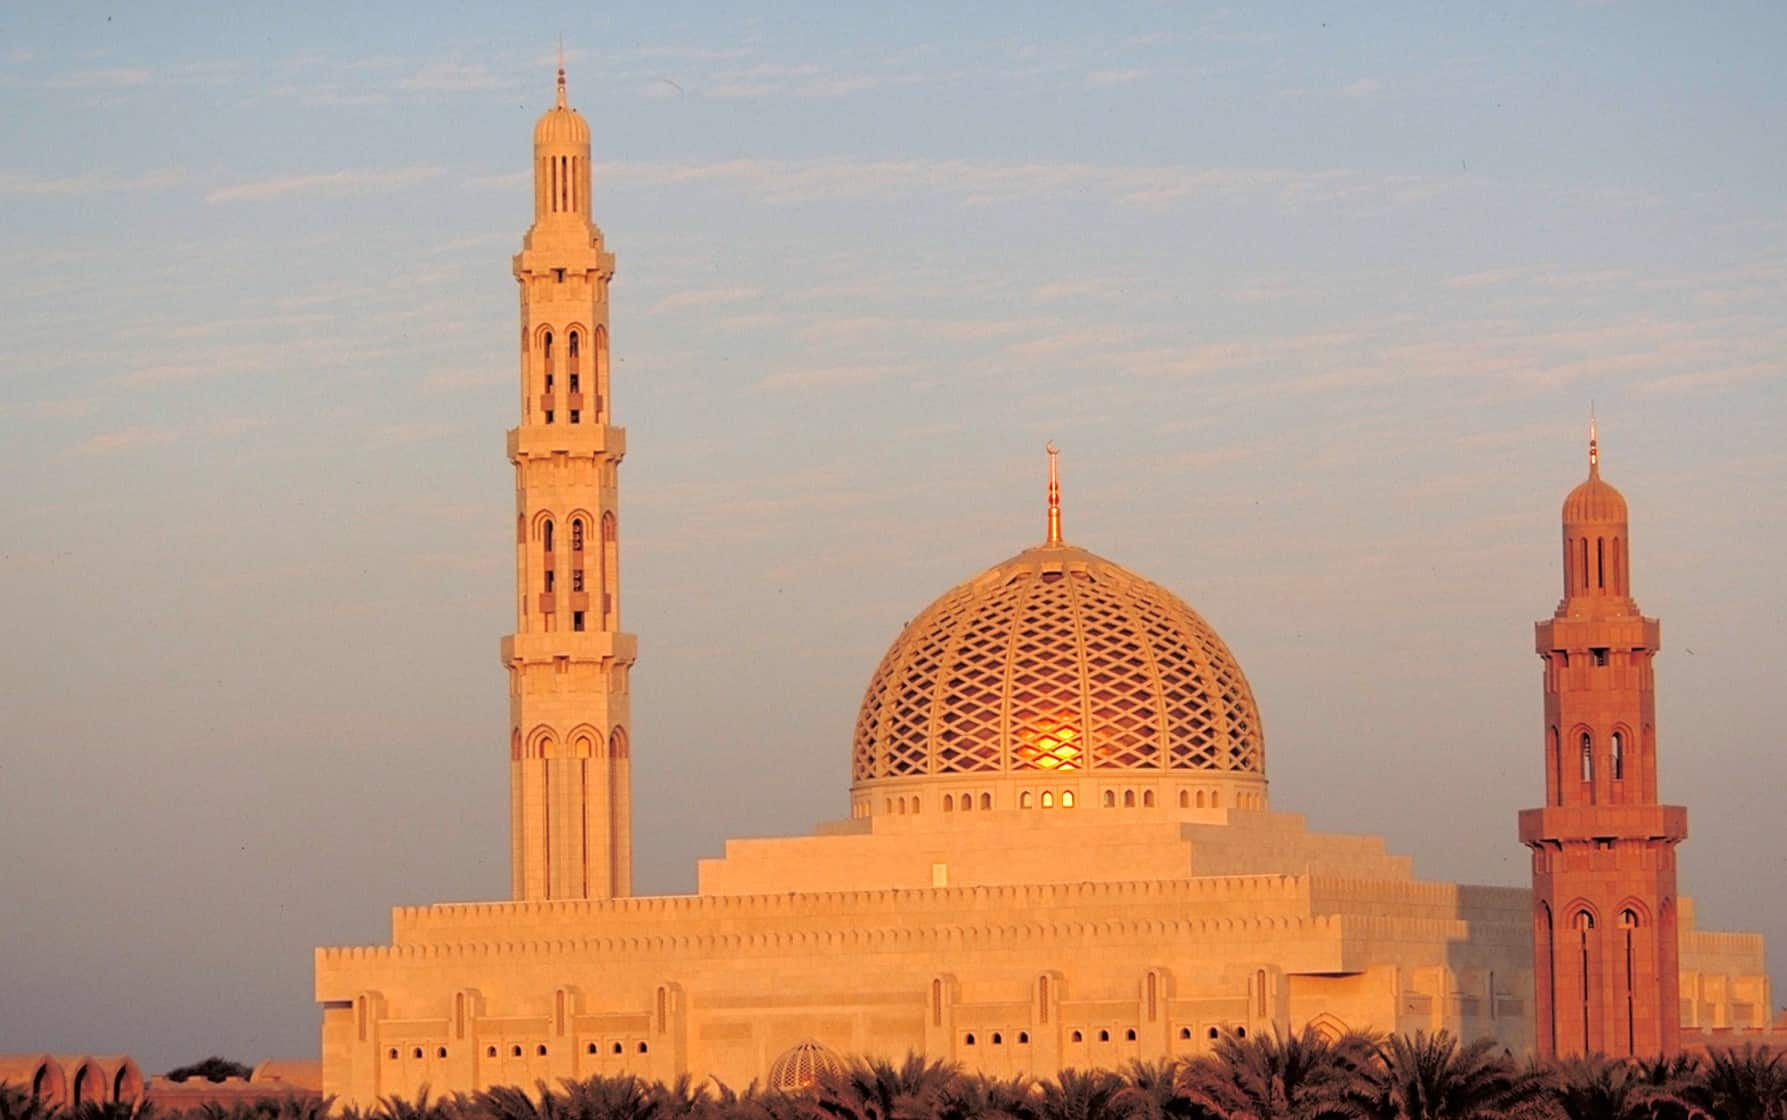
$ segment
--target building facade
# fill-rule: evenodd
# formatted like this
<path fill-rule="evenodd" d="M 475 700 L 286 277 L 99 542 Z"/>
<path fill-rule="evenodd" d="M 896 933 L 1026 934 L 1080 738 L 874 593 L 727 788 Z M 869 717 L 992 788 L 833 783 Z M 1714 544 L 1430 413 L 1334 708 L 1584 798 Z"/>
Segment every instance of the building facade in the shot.
<path fill-rule="evenodd" d="M 588 129 L 560 100 L 535 131 L 536 222 L 514 270 L 522 286 L 523 423 L 509 438 L 517 470 L 518 624 L 504 651 L 511 672 L 515 901 L 395 909 L 390 945 L 317 950 L 324 1091 L 351 1105 L 431 1086 L 436 1093 L 604 1074 L 715 1077 L 736 1086 L 850 1054 L 923 1054 L 994 1074 L 1035 1074 L 1203 1054 L 1221 1037 L 1300 1028 L 1447 1031 L 1535 1050 L 1536 992 L 1554 993 L 1561 966 L 1535 981 L 1533 890 L 1423 881 L 1377 837 L 1319 834 L 1270 805 L 1263 723 L 1244 672 L 1214 628 L 1172 592 L 1066 539 L 1052 454 L 1044 539 L 945 592 L 900 632 L 871 676 L 856 722 L 847 815 L 804 836 L 729 841 L 721 857 L 700 862 L 695 895 L 629 898 L 626 682 L 634 641 L 618 629 L 614 472 L 624 445 L 609 421 L 606 292 L 613 265 L 589 216 Z M 1687 899 L 1676 908 L 1681 966 L 1698 1024 L 1730 1027 L 1766 1024 L 1768 997 L 1760 937 L 1695 931 Z M 1595 618 L 1632 631 L 1617 648 L 1646 662 L 1642 699 L 1613 712 L 1560 687 L 1548 707 L 1559 727 L 1630 728 L 1630 811 L 1652 812 L 1639 775 L 1649 745 L 1648 664 L 1655 624 Z M 1566 836 L 1564 824 L 1542 823 L 1535 839 Z M 1560 630 L 1546 652 L 1582 644 Z"/>

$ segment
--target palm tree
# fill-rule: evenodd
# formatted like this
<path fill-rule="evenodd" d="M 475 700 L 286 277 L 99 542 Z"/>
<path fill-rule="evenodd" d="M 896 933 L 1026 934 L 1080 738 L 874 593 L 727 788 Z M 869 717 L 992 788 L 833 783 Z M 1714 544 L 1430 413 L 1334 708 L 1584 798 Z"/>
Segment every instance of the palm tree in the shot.
<path fill-rule="evenodd" d="M 1768 1048 L 1747 1045 L 1740 1050 L 1727 1049 L 1712 1052 L 1707 1062 L 1701 1069 L 1699 1082 L 1687 1096 L 1696 1106 L 1720 1120 L 1784 1120 L 1787 1116 L 1787 1066 L 1781 1054 L 1772 1052 Z"/>
<path fill-rule="evenodd" d="M 0 1120 L 50 1120 L 58 1115 L 58 1110 L 42 1101 L 26 1089 L 0 1082 Z"/>
<path fill-rule="evenodd" d="M 825 1072 L 813 1083 L 811 1105 L 818 1115 L 846 1120 L 928 1120 L 931 1103 L 958 1074 L 957 1067 L 947 1062 L 929 1062 L 919 1054 L 909 1054 L 899 1067 L 884 1059 L 856 1059 L 842 1073 Z"/>
<path fill-rule="evenodd" d="M 1362 1035 L 1348 1035 L 1332 1043 L 1309 1027 L 1300 1034 L 1277 1034 L 1246 1039 L 1226 1036 L 1219 1040 L 1213 1055 L 1200 1057 L 1180 1067 L 1176 1079 L 1177 1094 L 1191 1107 L 1216 1120 L 1362 1120 L 1369 1115 L 1371 1084 L 1367 1076 L 1374 1040 Z"/>
<path fill-rule="evenodd" d="M 1432 1034 L 1398 1035 L 1384 1040 L 1377 1046 L 1377 1065 L 1372 1074 L 1375 1115 L 1381 1120 L 1496 1120 L 1557 1116 L 1547 1077 L 1536 1069 L 1519 1067 L 1505 1049 L 1498 1052 L 1495 1040 L 1484 1038 L 1463 1046 L 1447 1031 Z"/>
<path fill-rule="evenodd" d="M 1104 1070 L 1082 1071 L 1067 1069 L 1061 1071 L 1056 1080 L 1042 1082 L 1038 1113 L 1045 1120 L 1126 1120 L 1140 1115 L 1141 1100 L 1133 1095 L 1130 1087 L 1119 1076 Z"/>
<path fill-rule="evenodd" d="M 1638 1060 L 1633 1064 L 1634 1074 L 1645 1091 L 1649 1116 L 1656 1120 L 1707 1120 L 1695 1103 L 1701 1080 L 1701 1063 L 1691 1054 L 1681 1054 Z"/>
<path fill-rule="evenodd" d="M 1003 1080 L 982 1075 L 961 1075 L 952 1078 L 937 1088 L 931 1098 L 929 1117 L 933 1120 L 1039 1120 L 1039 1092 L 1036 1083 L 1029 1078 L 1018 1076 Z"/>
<path fill-rule="evenodd" d="M 1179 1063 L 1171 1059 L 1161 1062 L 1132 1061 L 1123 1074 L 1128 1083 L 1125 1098 L 1135 1109 L 1134 1115 L 1140 1120 L 1160 1120 L 1191 1115 L 1191 1107 L 1178 1093 L 1176 1084 Z"/>

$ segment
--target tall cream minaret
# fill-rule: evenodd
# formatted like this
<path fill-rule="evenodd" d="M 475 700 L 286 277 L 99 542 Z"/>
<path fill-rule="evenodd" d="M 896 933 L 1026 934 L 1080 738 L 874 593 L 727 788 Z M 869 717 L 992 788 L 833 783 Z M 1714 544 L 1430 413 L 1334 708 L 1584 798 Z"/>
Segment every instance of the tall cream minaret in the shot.
<path fill-rule="evenodd" d="M 512 892 L 519 900 L 609 898 L 630 894 L 629 672 L 636 656 L 636 639 L 618 628 L 617 468 L 625 452 L 625 432 L 612 424 L 607 294 L 615 263 L 590 215 L 590 135 L 587 123 L 567 103 L 563 66 L 558 70 L 556 106 L 541 116 L 534 133 L 534 221 L 512 263 L 520 294 L 521 423 L 506 436 L 516 475 L 517 620 L 515 633 L 501 644 L 510 684 L 511 830 Z"/>

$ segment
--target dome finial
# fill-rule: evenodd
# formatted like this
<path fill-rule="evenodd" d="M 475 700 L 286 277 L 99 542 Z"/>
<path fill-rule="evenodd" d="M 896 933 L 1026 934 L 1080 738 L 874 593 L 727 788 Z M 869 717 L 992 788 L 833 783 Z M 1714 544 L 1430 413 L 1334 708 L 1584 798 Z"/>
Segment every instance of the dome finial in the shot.
<path fill-rule="evenodd" d="M 559 37 L 557 57 L 557 107 L 563 109 L 567 107 L 566 78 L 563 38 L 561 33 Z"/>
<path fill-rule="evenodd" d="M 1058 450 L 1052 441 L 1045 445 L 1049 461 L 1047 532 L 1047 544 L 1062 544 L 1060 497 L 1060 488 L 1058 472 Z"/>
<path fill-rule="evenodd" d="M 1596 417 L 1593 402 L 1591 402 L 1591 412 L 1589 426 L 1589 442 L 1588 446 L 1589 468 L 1591 476 L 1598 476 L 1598 438 Z"/>

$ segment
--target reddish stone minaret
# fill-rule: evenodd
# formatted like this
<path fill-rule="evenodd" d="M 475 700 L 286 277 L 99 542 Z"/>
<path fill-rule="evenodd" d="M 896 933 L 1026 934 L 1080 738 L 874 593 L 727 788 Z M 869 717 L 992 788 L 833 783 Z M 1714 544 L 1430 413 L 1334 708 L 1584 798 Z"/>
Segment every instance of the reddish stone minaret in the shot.
<path fill-rule="evenodd" d="M 1544 663 L 1546 807 L 1520 813 L 1520 839 L 1533 850 L 1535 1021 L 1538 1048 L 1544 1058 L 1598 1052 L 1613 1056 L 1667 1054 L 1679 1049 L 1678 951 L 1675 847 L 1687 834 L 1685 808 L 1658 804 L 1653 659 L 1659 648 L 1659 622 L 1642 616 L 1629 591 L 1630 547 L 1626 503 L 1618 491 L 1599 477 L 1597 441 L 1591 424 L 1588 479 L 1568 494 L 1563 507 L 1564 597 L 1552 618 L 1537 623 L 1536 646 Z"/>

